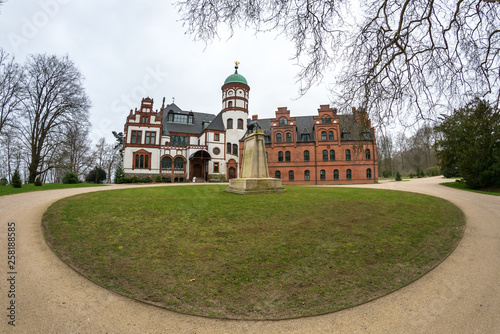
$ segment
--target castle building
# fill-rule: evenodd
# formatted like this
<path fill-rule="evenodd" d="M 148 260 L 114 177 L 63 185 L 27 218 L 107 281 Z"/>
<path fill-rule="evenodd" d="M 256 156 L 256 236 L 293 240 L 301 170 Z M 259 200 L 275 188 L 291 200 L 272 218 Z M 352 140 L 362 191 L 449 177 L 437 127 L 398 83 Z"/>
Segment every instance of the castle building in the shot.
<path fill-rule="evenodd" d="M 222 110 L 217 114 L 205 113 L 182 110 L 174 103 L 165 106 L 165 98 L 160 110 L 153 110 L 154 100 L 148 97 L 143 98 L 139 109 L 131 110 L 124 127 L 123 168 L 126 177 L 151 177 L 154 181 L 159 175 L 174 182 L 198 181 L 205 182 L 239 177 L 243 151 L 243 141 L 249 116 L 248 108 L 250 88 L 245 78 L 238 73 L 238 63 L 236 63 L 235 72 L 227 77 L 222 86 Z M 259 119 L 255 114 L 251 119 L 257 119 L 266 136 L 266 149 L 270 176 L 282 179 L 283 184 L 335 184 L 376 183 L 378 179 L 377 155 L 375 134 L 366 113 L 353 108 L 351 115 L 340 115 L 328 105 L 321 105 L 316 116 L 301 116 L 291 117 L 288 108 L 279 108 L 272 119 Z"/>

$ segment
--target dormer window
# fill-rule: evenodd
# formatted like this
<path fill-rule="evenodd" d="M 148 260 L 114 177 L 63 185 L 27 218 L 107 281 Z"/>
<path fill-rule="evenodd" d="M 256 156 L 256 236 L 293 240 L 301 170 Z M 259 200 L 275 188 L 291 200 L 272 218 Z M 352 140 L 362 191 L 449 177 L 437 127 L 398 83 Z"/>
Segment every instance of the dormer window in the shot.
<path fill-rule="evenodd" d="M 170 110 L 167 117 L 167 122 L 177 123 L 192 124 L 194 123 L 194 117 L 192 112 L 188 114 L 185 114 L 175 113 L 171 110 Z"/>

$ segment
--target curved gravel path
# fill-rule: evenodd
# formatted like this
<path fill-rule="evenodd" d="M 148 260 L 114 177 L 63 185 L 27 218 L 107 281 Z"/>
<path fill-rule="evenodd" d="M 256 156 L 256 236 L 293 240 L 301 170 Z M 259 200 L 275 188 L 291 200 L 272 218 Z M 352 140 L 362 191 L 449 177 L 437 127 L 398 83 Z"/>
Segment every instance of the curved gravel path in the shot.
<path fill-rule="evenodd" d="M 454 253 L 439 266 L 421 279 L 394 293 L 366 304 L 332 314 L 292 320 L 274 321 L 225 321 L 178 314 L 140 303 L 118 295 L 96 285 L 76 273 L 60 260 L 47 246 L 42 235 L 40 223 L 42 215 L 49 205 L 60 198 L 76 194 L 103 190 L 103 188 L 83 188 L 34 192 L 0 197 L 0 333 L 228 333 L 500 333 L 500 197 L 456 190 L 438 185 L 443 179 L 438 177 L 413 180 L 408 182 L 387 182 L 363 187 L 412 191 L 443 197 L 458 205 L 466 213 L 467 225 L 464 237 Z M 17 235 L 15 297 L 16 316 L 15 327 L 8 325 L 9 289 L 7 262 L 7 222 L 15 222 Z M 126 186 L 109 186 L 106 190 L 122 188 Z"/>

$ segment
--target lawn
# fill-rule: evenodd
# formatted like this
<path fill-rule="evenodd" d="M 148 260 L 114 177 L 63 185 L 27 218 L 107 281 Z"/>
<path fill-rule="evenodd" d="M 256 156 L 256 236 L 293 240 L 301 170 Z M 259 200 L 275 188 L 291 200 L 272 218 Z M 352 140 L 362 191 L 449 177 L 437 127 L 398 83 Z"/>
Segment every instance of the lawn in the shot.
<path fill-rule="evenodd" d="M 441 185 L 456 189 L 468 191 L 485 194 L 491 195 L 500 196 L 500 187 L 491 187 L 484 189 L 472 189 L 468 188 L 464 182 L 444 182 L 446 183 L 441 183 Z"/>
<path fill-rule="evenodd" d="M 58 184 L 48 183 L 41 186 L 34 186 L 34 184 L 23 184 L 21 188 L 15 188 L 10 185 L 4 186 L 0 186 L 0 196 L 27 192 L 36 191 L 40 191 L 58 189 L 74 188 L 79 187 L 83 187 L 104 186 L 100 184 L 83 183 L 75 184 Z"/>
<path fill-rule="evenodd" d="M 442 199 L 412 193 L 367 189 L 341 188 L 289 187 L 284 194 L 240 195 L 224 192 L 225 185 L 129 189 L 91 193 L 67 198 L 53 204 L 45 214 L 42 223 L 47 242 L 61 258 L 90 279 L 114 291 L 173 310 L 199 315 L 243 319 L 276 319 L 317 314 L 334 311 L 362 303 L 386 294 L 412 282 L 433 268 L 452 252 L 462 236 L 465 223 L 463 214 L 456 206 Z"/>

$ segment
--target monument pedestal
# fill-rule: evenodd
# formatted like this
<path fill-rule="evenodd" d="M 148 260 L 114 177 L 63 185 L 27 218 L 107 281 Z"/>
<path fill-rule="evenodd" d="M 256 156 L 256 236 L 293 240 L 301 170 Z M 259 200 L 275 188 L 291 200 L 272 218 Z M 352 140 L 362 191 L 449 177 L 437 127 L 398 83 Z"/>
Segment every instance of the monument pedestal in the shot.
<path fill-rule="evenodd" d="M 281 179 L 269 178 L 239 178 L 235 179 L 231 179 L 229 183 L 229 187 L 224 190 L 230 192 L 241 194 L 271 193 L 283 192 L 287 191 L 283 188 Z"/>
<path fill-rule="evenodd" d="M 283 188 L 281 179 L 270 178 L 268 170 L 265 147 L 265 136 L 262 130 L 257 130 L 257 131 L 245 137 L 244 151 L 243 155 L 240 178 L 229 180 L 229 187 L 225 189 L 226 191 L 241 194 L 272 193 L 277 193 L 287 191 Z"/>

